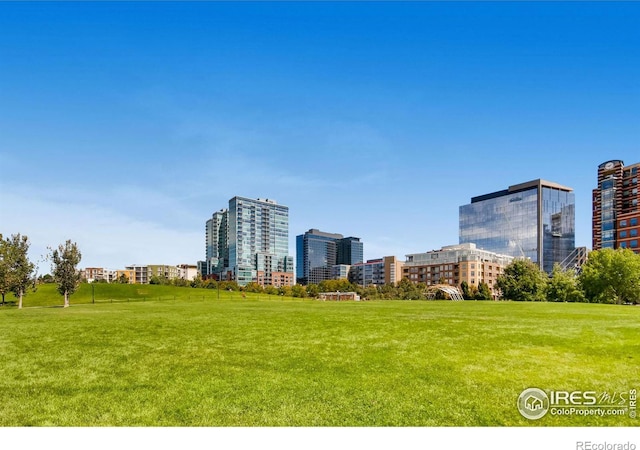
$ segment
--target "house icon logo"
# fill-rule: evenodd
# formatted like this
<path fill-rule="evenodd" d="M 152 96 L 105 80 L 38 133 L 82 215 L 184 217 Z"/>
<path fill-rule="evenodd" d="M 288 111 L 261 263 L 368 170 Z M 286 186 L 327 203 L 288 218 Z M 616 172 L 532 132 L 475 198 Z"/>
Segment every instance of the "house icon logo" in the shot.
<path fill-rule="evenodd" d="M 543 390 L 536 388 L 527 388 L 520 395 L 517 402 L 518 409 L 522 416 L 531 420 L 536 420 L 542 418 L 548 411 L 550 402 L 548 396 Z"/>

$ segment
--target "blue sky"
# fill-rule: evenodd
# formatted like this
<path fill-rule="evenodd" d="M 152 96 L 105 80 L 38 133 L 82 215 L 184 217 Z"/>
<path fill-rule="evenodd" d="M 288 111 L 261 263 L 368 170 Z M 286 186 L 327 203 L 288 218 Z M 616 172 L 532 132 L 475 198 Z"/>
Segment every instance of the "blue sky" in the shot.
<path fill-rule="evenodd" d="M 6 235 L 18 232 L 29 235 L 34 259 L 68 238 L 77 241 L 84 255 L 80 266 L 123 267 L 130 264 L 193 263 L 204 258 L 204 222 L 235 195 L 275 199 L 290 208 L 290 254 L 295 255 L 295 236 L 311 228 L 362 237 L 367 258 L 425 251 L 458 242 L 458 207 L 476 196 L 541 177 L 576 189 L 576 245 L 591 246 L 591 189 L 595 187 L 597 165 L 609 159 L 640 162 L 640 3 L 468 2 L 347 3 L 341 2 L 170 2 L 0 3 L 0 232 Z"/>

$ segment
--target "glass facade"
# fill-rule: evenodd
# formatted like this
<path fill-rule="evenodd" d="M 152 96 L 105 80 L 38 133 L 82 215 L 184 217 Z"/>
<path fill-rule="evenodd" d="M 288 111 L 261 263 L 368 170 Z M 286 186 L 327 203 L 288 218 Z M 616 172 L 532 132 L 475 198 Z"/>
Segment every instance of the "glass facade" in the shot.
<path fill-rule="evenodd" d="M 335 278 L 331 268 L 338 265 L 345 265 L 349 266 L 363 261 L 363 244 L 358 237 L 350 237 L 344 238 L 342 234 L 326 233 L 316 229 L 312 229 L 296 238 L 297 259 L 297 282 L 303 284 L 316 284 L 324 280 Z"/>
<path fill-rule="evenodd" d="M 575 248 L 575 193 L 562 190 L 542 187 L 542 206 L 541 210 L 542 214 L 542 248 L 543 260 L 542 269 L 549 273 L 552 271 L 554 263 L 561 263 L 572 253 Z"/>
<path fill-rule="evenodd" d="M 313 229 L 302 235 L 296 236 L 297 265 L 296 272 L 297 282 L 301 284 L 316 284 L 324 280 L 332 279 L 331 267 L 337 264 L 337 243 L 343 236 L 339 234 L 326 233 Z"/>
<path fill-rule="evenodd" d="M 529 258 L 534 262 L 538 262 L 538 218 L 537 189 L 533 188 L 526 191 L 503 195 L 475 202 L 459 207 L 459 244 L 475 243 L 478 248 L 505 255 Z"/>
<path fill-rule="evenodd" d="M 227 243 L 228 235 L 228 210 L 222 210 L 213 214 L 211 219 L 206 222 L 206 274 L 220 274 L 229 264 L 229 255 Z"/>
<path fill-rule="evenodd" d="M 229 201 L 229 209 L 214 214 L 213 218 L 207 222 L 207 256 L 218 273 L 232 271 L 237 282 L 242 286 L 258 279 L 258 272 L 262 272 L 267 284 L 270 284 L 271 274 L 275 272 L 293 272 L 293 258 L 288 255 L 288 207 L 266 200 L 256 200 L 240 197 L 235 197 Z"/>
<path fill-rule="evenodd" d="M 575 248 L 575 197 L 573 191 L 557 188 L 552 184 L 545 186 L 543 182 L 537 183 L 532 182 L 523 184 L 528 187 L 521 189 L 511 189 L 471 199 L 473 203 L 459 207 L 459 244 L 475 243 L 478 248 L 515 257 L 529 258 L 547 272 L 551 272 L 554 263 L 562 263 Z"/>
<path fill-rule="evenodd" d="M 348 237 L 339 240 L 337 243 L 337 264 L 344 264 L 351 265 L 363 262 L 364 260 L 363 244 L 358 237 Z"/>
<path fill-rule="evenodd" d="M 601 182 L 600 191 L 600 197 L 601 203 L 600 207 L 601 219 L 601 248 L 614 248 L 616 240 L 615 231 L 616 214 L 615 193 L 615 183 L 614 176 L 612 175 Z"/>

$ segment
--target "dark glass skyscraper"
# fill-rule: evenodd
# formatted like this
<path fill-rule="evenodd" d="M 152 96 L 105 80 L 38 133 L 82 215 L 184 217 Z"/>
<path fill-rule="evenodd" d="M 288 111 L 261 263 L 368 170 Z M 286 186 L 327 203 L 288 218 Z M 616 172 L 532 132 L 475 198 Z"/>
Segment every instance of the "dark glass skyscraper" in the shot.
<path fill-rule="evenodd" d="M 575 196 L 572 189 L 558 184 L 542 180 L 536 180 L 512 186 L 505 190 L 472 198 L 471 203 L 459 207 L 459 243 L 475 243 L 478 248 L 515 257 L 529 258 L 549 274 L 555 263 L 562 263 L 575 249 Z"/>
<path fill-rule="evenodd" d="M 363 262 L 363 244 L 360 240 L 360 238 L 354 237 L 349 237 L 338 240 L 337 245 L 337 264 L 342 264 L 351 265 Z"/>
<path fill-rule="evenodd" d="M 312 229 L 307 232 L 296 237 L 296 273 L 297 283 L 304 284 L 316 284 L 324 280 L 331 279 L 331 267 L 339 264 L 350 265 L 363 261 L 363 244 L 359 238 L 351 237 L 344 238 L 341 234 L 323 232 L 316 229 Z"/>

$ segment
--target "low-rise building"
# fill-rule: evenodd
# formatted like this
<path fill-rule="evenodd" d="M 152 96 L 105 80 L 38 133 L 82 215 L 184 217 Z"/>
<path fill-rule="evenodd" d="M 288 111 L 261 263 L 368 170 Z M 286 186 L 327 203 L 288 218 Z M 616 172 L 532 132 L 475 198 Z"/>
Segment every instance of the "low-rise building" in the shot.
<path fill-rule="evenodd" d="M 97 281 L 110 283 L 116 281 L 117 277 L 117 271 L 109 269 L 101 268 L 89 267 L 81 270 L 81 277 L 89 283 L 95 282 Z"/>
<path fill-rule="evenodd" d="M 355 292 L 328 292 L 324 293 L 318 293 L 318 299 L 322 300 L 341 301 L 350 301 L 348 300 L 356 301 L 360 301 L 360 296 Z"/>
<path fill-rule="evenodd" d="M 185 280 L 193 281 L 199 273 L 198 266 L 196 265 L 185 264 L 181 264 L 177 266 L 178 270 L 178 277 Z"/>
<path fill-rule="evenodd" d="M 442 247 L 440 250 L 435 250 L 423 253 L 408 254 L 402 270 L 404 277 L 415 283 L 423 283 L 429 286 L 439 284 L 446 284 L 459 287 L 464 281 L 470 286 L 477 286 L 482 282 L 486 283 L 495 298 L 499 292 L 494 288 L 497 278 L 503 271 L 506 266 L 514 260 L 512 256 L 497 254 L 486 250 L 478 249 L 474 243 L 467 243 Z"/>
<path fill-rule="evenodd" d="M 400 281 L 402 277 L 402 267 L 404 263 L 400 261 L 394 256 L 387 256 L 382 258 L 369 260 L 367 262 L 351 265 L 349 272 L 349 282 L 363 286 L 394 284 Z"/>
<path fill-rule="evenodd" d="M 117 270 L 116 273 L 116 280 L 119 282 L 122 276 L 123 277 L 124 276 L 127 281 L 128 284 L 134 284 L 135 282 L 135 271 L 133 270 Z"/>

